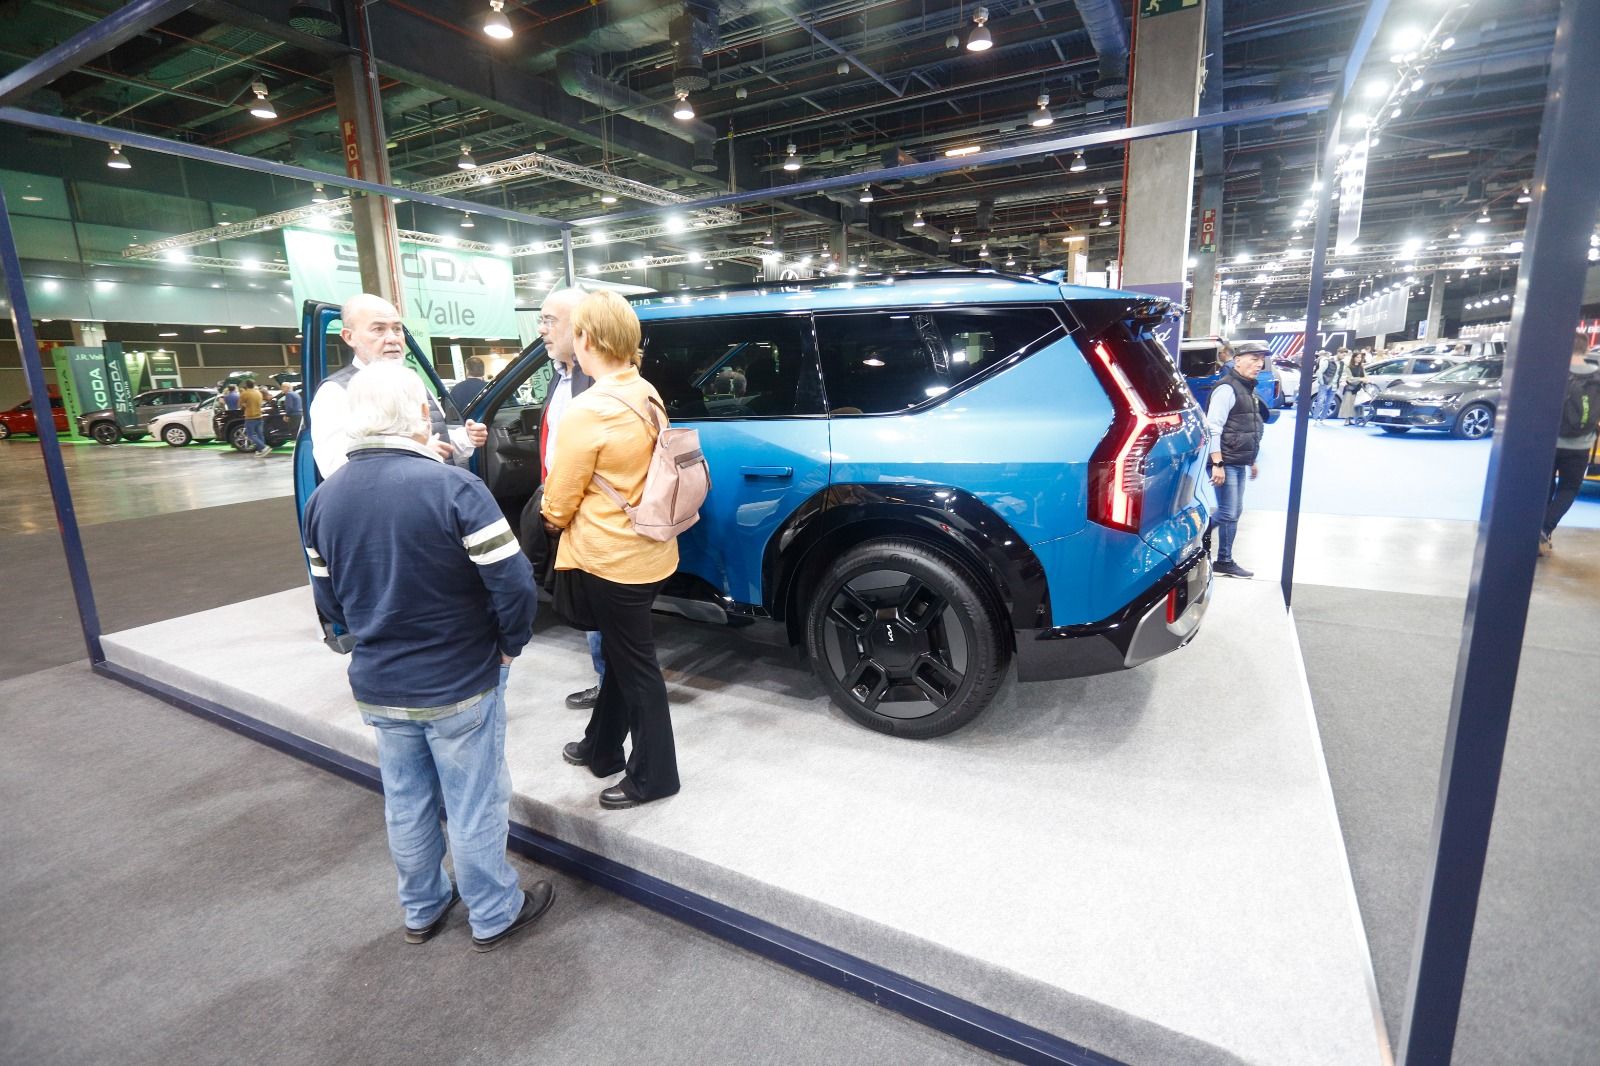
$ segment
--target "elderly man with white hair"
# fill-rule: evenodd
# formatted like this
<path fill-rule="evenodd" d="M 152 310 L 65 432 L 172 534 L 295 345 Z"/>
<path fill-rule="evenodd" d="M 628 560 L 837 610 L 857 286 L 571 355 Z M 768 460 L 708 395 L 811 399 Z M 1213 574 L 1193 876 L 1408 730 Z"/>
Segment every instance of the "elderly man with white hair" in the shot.
<path fill-rule="evenodd" d="M 316 489 L 308 501 L 302 528 L 317 608 L 356 638 L 347 677 L 359 710 L 376 735 L 390 848 L 397 871 L 406 943 L 422 944 L 441 931 L 455 902 L 465 899 L 476 950 L 489 951 L 545 913 L 555 894 L 549 882 L 540 880 L 524 890 L 506 857 L 510 780 L 505 758 L 505 689 L 510 665 L 530 638 L 538 601 L 530 566 L 486 485 L 470 473 L 445 462 L 433 442 L 433 411 L 419 377 L 399 361 L 379 360 L 351 379 L 344 414 L 352 438 L 346 462 Z M 440 814 L 448 815 L 448 839 L 457 879 L 453 885 L 443 863 L 446 847 Z"/>
<path fill-rule="evenodd" d="M 367 366 L 384 361 L 403 362 L 406 352 L 404 329 L 399 311 L 387 301 L 370 293 L 358 293 L 345 302 L 341 309 L 341 337 L 355 354 L 352 363 L 324 379 L 314 392 L 309 411 L 313 454 L 320 474 L 325 479 L 344 464 L 351 438 L 347 417 L 346 391 L 354 377 Z M 430 446 L 444 459 L 464 466 L 473 452 L 487 441 L 487 427 L 469 419 L 464 426 L 449 426 L 438 403 L 430 400 Z"/>

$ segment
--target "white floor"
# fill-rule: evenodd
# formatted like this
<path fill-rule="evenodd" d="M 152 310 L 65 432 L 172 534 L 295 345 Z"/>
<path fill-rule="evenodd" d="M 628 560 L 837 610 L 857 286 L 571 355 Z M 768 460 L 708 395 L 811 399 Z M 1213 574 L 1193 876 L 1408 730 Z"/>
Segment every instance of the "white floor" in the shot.
<path fill-rule="evenodd" d="M 1367 955 L 1296 645 L 1274 582 L 1221 582 L 1203 632 L 1190 647 L 1133 672 L 1081 681 L 1007 687 L 985 718 L 955 736 L 922 744 L 880 736 L 848 723 L 789 654 L 719 631 L 663 619 L 657 632 L 669 680 L 684 789 L 678 797 L 628 812 L 601 812 L 594 800 L 603 783 L 559 760 L 560 743 L 579 737 L 584 715 L 564 709 L 560 697 L 592 680 L 579 633 L 545 627 L 512 673 L 509 740 L 517 820 L 1129 1063 L 1375 1064 L 1387 1061 Z M 373 744 L 351 705 L 341 660 L 316 643 L 308 591 L 296 590 L 111 636 L 104 641 L 111 660 L 370 761 Z"/>

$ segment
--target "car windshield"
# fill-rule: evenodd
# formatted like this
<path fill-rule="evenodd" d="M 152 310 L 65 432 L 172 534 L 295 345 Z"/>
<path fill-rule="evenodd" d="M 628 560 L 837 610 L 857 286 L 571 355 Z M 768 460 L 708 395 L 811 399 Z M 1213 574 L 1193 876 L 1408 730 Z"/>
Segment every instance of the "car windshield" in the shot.
<path fill-rule="evenodd" d="M 1485 360 L 1462 364 L 1437 374 L 1430 380 L 1434 382 L 1472 382 L 1500 379 L 1502 372 L 1503 363 L 1498 360 Z"/>

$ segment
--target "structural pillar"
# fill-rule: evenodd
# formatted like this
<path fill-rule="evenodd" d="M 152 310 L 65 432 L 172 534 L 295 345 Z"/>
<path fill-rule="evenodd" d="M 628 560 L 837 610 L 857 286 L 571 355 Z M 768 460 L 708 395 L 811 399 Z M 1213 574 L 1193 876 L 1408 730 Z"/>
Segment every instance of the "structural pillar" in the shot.
<path fill-rule="evenodd" d="M 348 177 L 386 184 L 390 182 L 384 126 L 376 83 L 360 55 L 345 55 L 332 60 L 331 72 Z M 363 290 L 386 299 L 406 314 L 399 259 L 398 238 L 392 202 L 388 197 L 353 192 L 351 214 Z"/>
<path fill-rule="evenodd" d="M 1446 275 L 1441 270 L 1432 275 L 1429 285 L 1429 294 L 1424 333 L 1422 339 L 1429 341 L 1438 341 L 1443 335 L 1443 306 L 1446 282 Z"/>
<path fill-rule="evenodd" d="M 1137 141 L 1128 145 L 1121 237 L 1121 287 L 1182 301 L 1192 212 L 1196 134 L 1185 133 Z M 1135 24 L 1136 45 L 1128 117 L 1129 126 L 1192 117 L 1198 113 L 1205 34 L 1204 4 L 1211 0 L 1158 14 L 1142 14 L 1149 5 L 1139 4 Z M 1173 329 L 1170 344 L 1175 359 L 1179 331 Z"/>

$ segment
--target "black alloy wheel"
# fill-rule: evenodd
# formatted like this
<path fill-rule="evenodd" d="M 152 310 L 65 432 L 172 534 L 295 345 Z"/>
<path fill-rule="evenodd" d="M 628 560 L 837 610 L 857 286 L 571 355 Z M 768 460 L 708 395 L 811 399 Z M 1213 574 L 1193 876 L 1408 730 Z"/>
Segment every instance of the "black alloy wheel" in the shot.
<path fill-rule="evenodd" d="M 247 436 L 246 429 L 242 422 L 237 422 L 228 432 L 228 441 L 233 448 L 241 452 L 248 452 L 254 450 Z"/>
<path fill-rule="evenodd" d="M 1494 424 L 1494 412 L 1487 404 L 1477 403 L 1469 405 L 1460 412 L 1452 429 L 1453 434 L 1461 439 L 1478 440 L 1488 436 L 1492 432 Z"/>
<path fill-rule="evenodd" d="M 102 421 L 94 424 L 90 429 L 90 434 L 95 441 L 102 445 L 110 446 L 118 443 L 122 437 L 121 431 L 115 423 Z"/>
<path fill-rule="evenodd" d="M 915 740 L 944 736 L 971 722 L 989 705 L 1007 672 L 1012 647 L 1002 618 L 976 576 L 963 563 L 928 544 L 907 540 L 868 541 L 844 553 L 821 573 L 805 611 L 806 648 L 813 670 L 832 698 L 853 720 L 874 730 Z"/>
<path fill-rule="evenodd" d="M 193 438 L 189 430 L 183 426 L 175 423 L 166 426 L 162 431 L 162 439 L 169 445 L 175 447 L 182 447 L 188 445 Z"/>

